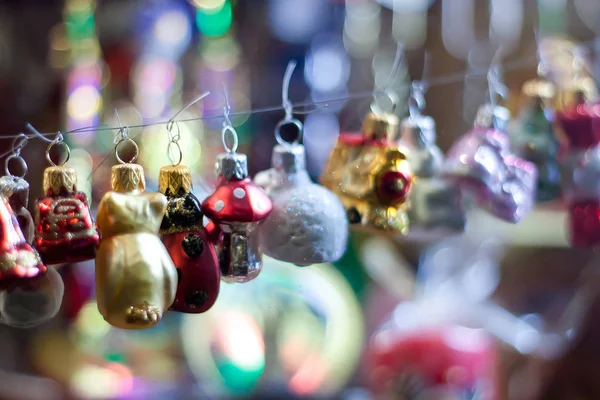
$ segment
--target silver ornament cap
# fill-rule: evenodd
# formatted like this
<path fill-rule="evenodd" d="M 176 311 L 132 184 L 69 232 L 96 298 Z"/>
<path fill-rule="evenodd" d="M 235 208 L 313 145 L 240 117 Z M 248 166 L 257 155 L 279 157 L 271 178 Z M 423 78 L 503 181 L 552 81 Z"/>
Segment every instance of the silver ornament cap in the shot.
<path fill-rule="evenodd" d="M 287 173 L 295 173 L 306 169 L 306 162 L 305 149 L 303 145 L 294 143 L 287 146 L 279 145 L 279 144 L 274 147 L 272 155 L 272 166 L 275 170 Z"/>
<path fill-rule="evenodd" d="M 489 103 L 483 105 L 479 108 L 475 119 L 474 126 L 491 129 L 495 127 L 501 131 L 505 131 L 510 121 L 510 112 L 507 108 L 500 106 L 493 106 Z"/>
<path fill-rule="evenodd" d="M 217 175 L 221 175 L 228 180 L 240 180 L 244 179 L 248 176 L 247 155 L 232 152 L 230 153 L 222 153 L 217 156 L 216 165 L 216 171 Z"/>

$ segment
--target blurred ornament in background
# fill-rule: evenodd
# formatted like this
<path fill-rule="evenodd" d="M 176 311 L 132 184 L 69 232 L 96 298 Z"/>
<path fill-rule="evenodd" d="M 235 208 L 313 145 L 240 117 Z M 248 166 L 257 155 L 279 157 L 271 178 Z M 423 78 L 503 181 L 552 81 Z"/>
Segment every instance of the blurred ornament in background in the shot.
<path fill-rule="evenodd" d="M 532 208 L 535 202 L 535 196 L 537 173 L 535 165 L 512 154 L 510 150 L 509 136 L 504 132 L 508 119 L 508 110 L 485 104 L 479 109 L 473 129 L 457 140 L 449 150 L 444 168 L 445 176 L 453 180 L 460 186 L 464 193 L 473 194 L 478 204 L 484 207 L 498 218 L 515 223 L 521 220 Z"/>
<path fill-rule="evenodd" d="M 600 188 L 598 177 L 600 173 L 600 149 L 598 145 L 600 137 L 598 131 L 599 113 L 596 106 L 583 103 L 567 108 L 557 114 L 557 125 L 562 136 L 564 145 L 560 155 L 562 184 L 562 189 L 569 208 L 569 238 L 572 245 L 578 247 L 593 247 L 600 244 Z"/>
<path fill-rule="evenodd" d="M 413 176 L 413 180 L 408 196 L 408 217 L 410 221 L 410 228 L 408 237 L 430 240 L 440 236 L 461 232 L 465 229 L 466 219 L 465 212 L 461 203 L 461 193 L 458 187 L 442 176 L 442 169 L 444 161 L 444 155 L 436 144 L 435 121 L 431 118 L 420 113 L 425 106 L 424 91 L 425 83 L 416 81 L 412 84 L 409 100 L 409 116 L 402 121 L 401 128 L 400 144 L 406 148 L 407 157 Z"/>
<path fill-rule="evenodd" d="M 247 397 L 251 391 L 259 396 L 283 384 L 296 396 L 332 395 L 342 389 L 354 373 L 363 343 L 362 318 L 359 304 L 346 280 L 331 264 L 319 264 L 307 269 L 299 269 L 290 264 L 264 257 L 265 267 L 260 279 L 238 286 L 225 285 L 212 311 L 200 316 L 184 316 L 181 337 L 186 357 L 195 376 L 210 386 L 220 395 L 235 395 Z"/>
<path fill-rule="evenodd" d="M 464 327 L 457 325 L 412 326 L 418 318 L 417 306 L 408 303 L 404 303 L 394 311 L 394 317 L 407 322 L 412 327 L 407 329 L 390 323 L 374 335 L 369 346 L 369 365 L 371 366 L 370 385 L 373 391 L 382 399 L 398 398 L 403 399 L 442 399 L 451 398 L 489 400 L 499 399 L 497 392 L 497 377 L 495 372 L 497 355 L 492 338 L 483 330 Z"/>
<path fill-rule="evenodd" d="M 160 228 L 161 239 L 173 261 L 178 273 L 178 285 L 174 301 L 169 310 L 192 313 L 202 313 L 211 308 L 218 296 L 220 285 L 220 272 L 218 260 L 215 248 L 208 236 L 203 224 L 203 214 L 200 206 L 200 202 L 192 192 L 192 176 L 188 167 L 180 164 L 175 166 L 165 166 L 161 168 L 159 179 L 159 191 L 167 197 L 168 203 Z"/>
<path fill-rule="evenodd" d="M 8 199 L 8 202 L 17 218 L 19 226 L 27 243 L 32 244 L 35 236 L 35 223 L 28 209 L 29 192 L 30 188 L 29 183 L 22 177 L 11 175 L 7 168 L 7 172 L 8 174 L 0 178 L 0 191 L 3 196 Z"/>
<path fill-rule="evenodd" d="M 207 37 L 218 37 L 227 33 L 231 26 L 232 22 L 232 5 L 230 0 L 211 1 L 197 0 L 193 0 L 194 4 L 197 8 L 195 18 L 197 27 L 202 34 Z"/>
<path fill-rule="evenodd" d="M 10 285 L 23 279 L 34 278 L 45 273 L 47 268 L 43 263 L 39 255 L 25 239 L 18 223 L 17 217 L 13 212 L 5 195 L 4 190 L 0 198 L 0 262 L 0 282 L 4 285 Z"/>
<path fill-rule="evenodd" d="M 407 234 L 409 227 L 407 197 L 412 180 L 412 175 L 406 152 L 398 143 L 398 117 L 375 109 L 364 118 L 362 133 L 344 133 L 340 135 L 319 181 L 338 196 L 344 205 L 351 226 L 371 228 L 377 231 L 397 232 Z"/>
<path fill-rule="evenodd" d="M 30 328 L 43 323 L 53 318 L 58 312 L 62 304 L 64 289 L 64 284 L 62 279 L 58 272 L 53 268 L 49 268 L 45 274 L 32 278 L 18 281 L 5 290 L 0 291 L 0 323 L 19 328 Z"/>
<path fill-rule="evenodd" d="M 538 172 L 538 178 L 536 196 L 537 202 L 546 202 L 557 198 L 560 194 L 560 173 L 557 158 L 559 143 L 554 131 L 553 122 L 553 111 L 547 106 L 552 100 L 556 92 L 555 86 L 545 78 L 541 77 L 526 82 L 522 89 L 522 95 L 525 99 L 525 103 L 521 109 L 517 117 L 510 125 L 511 147 L 515 154 L 535 164 Z"/>

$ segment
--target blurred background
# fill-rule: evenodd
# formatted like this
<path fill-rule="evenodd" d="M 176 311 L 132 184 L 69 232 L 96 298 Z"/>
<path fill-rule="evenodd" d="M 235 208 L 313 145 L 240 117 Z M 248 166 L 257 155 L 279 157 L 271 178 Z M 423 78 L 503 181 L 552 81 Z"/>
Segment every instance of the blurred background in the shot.
<path fill-rule="evenodd" d="M 387 85 L 399 41 L 405 48 L 403 63 L 389 86 L 402 99 L 396 113 L 405 117 L 406 85 L 413 79 L 457 76 L 446 84 L 433 86 L 427 91 L 425 113 L 436 120 L 438 145 L 444 151 L 471 126 L 478 107 L 487 99 L 485 73 L 498 46 L 503 46 L 504 80 L 510 94 L 505 104 L 513 111 L 519 110 L 522 84 L 537 75 L 538 51 L 546 51 L 559 72 L 572 61 L 573 54 L 555 49 L 585 43 L 590 74 L 600 69 L 595 52 L 600 25 L 600 3 L 595 0 L 245 0 L 0 0 L 0 131 L 4 135 L 18 135 L 28 121 L 41 132 L 70 131 L 87 126 L 117 126 L 116 109 L 124 126 L 165 121 L 205 90 L 213 94 L 182 113 L 180 120 L 221 115 L 226 86 L 242 151 L 248 154 L 251 175 L 270 166 L 275 124 L 285 116 L 282 110 L 249 115 L 248 110 L 280 105 L 283 74 L 290 59 L 299 61 L 289 89 L 292 103 L 327 102 L 327 106 L 302 116 L 309 172 L 316 180 L 340 132 L 358 131 L 373 99 L 368 93 Z M 346 254 L 338 263 L 299 268 L 267 258 L 260 279 L 244 285 L 223 285 L 216 305 L 204 315 L 167 314 L 160 326 L 138 333 L 111 328 L 97 311 L 93 293 L 93 263 L 66 265 L 60 270 L 66 289 L 59 316 L 30 330 L 0 325 L 0 399 L 128 399 L 315 398 L 372 399 L 369 340 L 398 303 L 414 296 L 417 268 L 427 245 L 353 233 Z M 508 242 L 498 267 L 499 283 L 493 296 L 495 303 L 517 315 L 542 314 L 550 321 L 573 301 L 581 273 L 594 259 L 594 253 L 567 248 L 564 215 L 560 202 L 539 209 L 516 227 L 486 216 L 474 215 L 473 225 Z M 595 298 L 587 300 L 576 337 L 558 357 L 537 357 L 506 340 L 493 340 L 494 389 L 499 399 L 599 399 L 600 311 Z M 70 163 L 79 173 L 79 189 L 89 194 L 93 209 L 110 186 L 114 130 L 66 134 L 65 139 L 72 147 Z M 214 186 L 214 157 L 221 152 L 221 118 L 179 123 L 184 162 L 194 170 L 196 192 L 202 198 Z M 156 190 L 159 167 L 168 164 L 166 125 L 156 125 L 128 132 L 139 145 L 149 190 Z M 40 196 L 46 144 L 32 139 L 22 154 L 28 163 L 32 200 Z M 9 150 L 12 140 L 0 140 L 0 151 Z"/>

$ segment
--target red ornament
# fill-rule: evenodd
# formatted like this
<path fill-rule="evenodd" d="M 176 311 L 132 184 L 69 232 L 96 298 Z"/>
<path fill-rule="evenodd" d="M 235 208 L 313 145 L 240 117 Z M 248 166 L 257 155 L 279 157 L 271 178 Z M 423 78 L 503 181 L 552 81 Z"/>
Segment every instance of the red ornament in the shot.
<path fill-rule="evenodd" d="M 252 230 L 271 213 L 272 204 L 268 195 L 248 178 L 247 165 L 247 159 L 245 155 L 233 153 L 219 154 L 217 165 L 219 176 L 218 186 L 214 193 L 203 202 L 202 209 L 206 216 L 214 222 L 223 233 L 219 242 L 220 252 L 220 263 L 223 280 L 230 282 L 247 282 L 258 276 L 262 267 L 262 255 L 259 250 L 257 240 L 251 234 Z"/>
<path fill-rule="evenodd" d="M 470 399 L 476 394 L 478 399 L 487 400 L 497 399 L 495 366 L 496 356 L 493 342 L 482 330 L 472 329 L 456 326 L 440 326 L 438 327 L 425 327 L 404 332 L 398 331 L 392 328 L 379 332 L 373 337 L 370 347 L 370 382 L 375 392 L 387 398 L 453 398 Z"/>
<path fill-rule="evenodd" d="M 94 223 L 91 217 L 85 194 L 76 190 L 76 174 L 73 168 L 62 166 L 54 166 L 46 169 L 44 173 L 44 189 L 46 196 L 38 199 L 35 210 L 36 231 L 35 244 L 44 262 L 48 264 L 56 264 L 80 262 L 94 258 L 99 241 L 99 236 Z"/>
<path fill-rule="evenodd" d="M 46 272 L 46 268 L 37 252 L 27 243 L 19 226 L 17 219 L 10 206 L 6 198 L 0 196 L 0 279 L 3 285 L 10 284 L 13 279 L 20 279 L 33 278 Z"/>
<path fill-rule="evenodd" d="M 578 247 L 592 247 L 600 245 L 600 149 L 598 145 L 599 139 L 600 118 L 598 107 L 585 104 L 581 104 L 557 114 L 557 122 L 563 134 L 563 149 L 560 160 L 563 168 L 562 179 L 562 189 L 569 208 L 569 238 L 572 245 Z"/>
<path fill-rule="evenodd" d="M 161 224 L 160 231 L 161 239 L 171 258 L 178 272 L 178 284 L 175 299 L 169 310 L 190 313 L 201 313 L 210 309 L 217 299 L 220 288 L 220 272 L 218 260 L 214 244 L 210 241 L 209 236 L 203 225 L 203 217 L 199 201 L 191 191 L 191 174 L 187 167 L 179 165 L 174 167 L 169 166 L 161 168 L 159 182 L 159 190 L 168 198 L 167 208 Z"/>

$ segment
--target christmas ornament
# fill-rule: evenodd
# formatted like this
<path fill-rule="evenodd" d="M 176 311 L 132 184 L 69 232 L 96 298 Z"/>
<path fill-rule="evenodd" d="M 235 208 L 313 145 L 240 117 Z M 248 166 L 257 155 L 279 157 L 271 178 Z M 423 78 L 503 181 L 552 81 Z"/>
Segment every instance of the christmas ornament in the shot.
<path fill-rule="evenodd" d="M 15 215 L 26 242 L 30 244 L 33 242 L 35 233 L 35 228 L 33 219 L 27 208 L 29 193 L 29 183 L 21 177 L 10 175 L 6 175 L 0 178 L 0 191 L 7 200 Z"/>
<path fill-rule="evenodd" d="M 371 341 L 369 361 L 371 371 L 370 382 L 374 392 L 380 399 L 449 399 L 488 400 L 497 399 L 496 389 L 497 379 L 494 369 L 497 358 L 493 340 L 482 330 L 463 327 L 456 325 L 441 325 L 428 327 L 416 327 L 412 329 L 395 329 L 389 326 L 376 333 Z"/>
<path fill-rule="evenodd" d="M 178 284 L 175 299 L 170 309 L 176 311 L 195 313 L 205 312 L 213 305 L 217 298 L 220 286 L 220 271 L 216 251 L 203 226 L 203 215 L 199 201 L 191 191 L 192 187 L 192 177 L 188 167 L 181 165 L 161 167 L 159 181 L 159 191 L 167 197 L 167 207 L 160 228 L 161 239 L 175 265 L 178 275 Z"/>
<path fill-rule="evenodd" d="M 44 196 L 37 200 L 35 210 L 35 219 L 36 225 L 35 242 L 37 250 L 46 264 L 59 264 L 71 262 L 79 262 L 95 258 L 99 237 L 89 209 L 86 196 L 83 192 L 77 191 L 77 178 L 76 171 L 72 168 L 64 165 L 68 160 L 70 153 L 69 146 L 62 141 L 54 141 L 49 146 L 46 152 L 46 159 L 53 165 L 45 169 L 43 183 Z M 50 151 L 56 145 L 61 145 L 66 149 L 67 155 L 66 159 L 61 165 L 57 165 L 51 160 Z"/>
<path fill-rule="evenodd" d="M 372 111 L 365 117 L 361 134 L 345 133 L 340 135 L 320 178 L 321 184 L 335 193 L 340 199 L 345 207 L 349 223 L 355 226 L 370 228 L 376 231 L 400 232 L 406 234 L 409 228 L 408 207 L 407 198 L 412 179 L 406 152 L 398 143 L 398 118 L 393 114 L 383 112 L 373 104 Z"/>
<path fill-rule="evenodd" d="M 262 255 L 259 249 L 258 236 L 251 234 L 258 224 L 264 220 L 271 211 L 272 205 L 271 201 L 265 192 L 248 178 L 247 163 L 246 155 L 236 153 L 238 141 L 236 132 L 229 120 L 229 105 L 225 109 L 225 121 L 222 133 L 222 142 L 228 152 L 218 155 L 216 166 L 218 178 L 217 187 L 214 192 L 202 202 L 202 209 L 206 216 L 212 220 L 222 232 L 218 245 L 222 279 L 228 282 L 247 282 L 257 277 L 262 267 Z M 230 133 L 233 139 L 233 144 L 231 148 L 226 145 L 226 134 Z"/>
<path fill-rule="evenodd" d="M 4 290 L 0 291 L 0 322 L 10 326 L 21 328 L 30 328 L 41 324 L 53 318 L 59 311 L 61 306 L 64 292 L 64 286 L 63 281 L 57 270 L 53 268 L 49 268 L 45 274 L 40 274 L 33 278 L 19 280 Z"/>
<path fill-rule="evenodd" d="M 444 158 L 443 154 L 436 144 L 435 123 L 432 118 L 421 114 L 424 104 L 423 84 L 413 81 L 409 103 L 409 110 L 410 116 L 402 121 L 400 144 L 404 146 L 413 176 L 412 186 L 408 195 L 410 228 L 408 235 L 415 238 L 431 239 L 437 236 L 463 231 L 466 223 L 465 214 L 461 202 L 461 194 L 459 188 L 443 177 L 441 175 Z"/>
<path fill-rule="evenodd" d="M 561 164 L 562 189 L 569 208 L 569 234 L 572 245 L 579 247 L 591 247 L 600 244 L 600 186 L 598 178 L 600 171 L 600 149 L 598 145 L 600 137 L 597 130 L 600 116 L 597 106 L 581 104 L 557 113 L 557 124 L 564 140 L 563 149 L 560 160 Z"/>
<path fill-rule="evenodd" d="M 25 161 L 20 155 L 20 151 L 26 143 L 26 137 L 22 135 L 25 139 L 21 140 L 21 136 L 17 137 L 13 146 L 13 153 L 6 158 L 5 165 L 6 176 L 1 179 L 0 186 L 0 280 L 2 287 L 7 287 L 23 279 L 33 278 L 46 272 L 46 268 L 39 255 L 27 241 L 22 231 L 17 218 L 10 205 L 9 199 L 13 199 L 13 203 L 18 207 L 21 219 L 30 239 L 31 235 L 31 218 L 26 209 L 28 186 L 23 178 L 27 171 L 27 165 Z M 12 159 L 19 161 L 22 166 L 23 176 L 17 176 L 10 173 L 9 164 Z"/>
<path fill-rule="evenodd" d="M 560 176 L 557 155 L 559 145 L 558 140 L 554 134 L 552 110 L 545 106 L 552 99 L 556 91 L 552 83 L 544 79 L 535 79 L 525 83 L 522 90 L 522 94 L 526 99 L 526 103 L 520 112 L 511 129 L 511 144 L 515 154 L 535 164 L 538 171 L 538 176 L 536 196 L 538 202 L 553 200 L 560 195 Z"/>
<path fill-rule="evenodd" d="M 177 272 L 164 246 L 157 235 L 161 222 L 166 210 L 167 200 L 161 193 L 145 193 L 145 180 L 142 167 L 134 163 L 137 156 L 137 144 L 124 136 L 117 145 L 117 158 L 121 164 L 112 167 L 111 176 L 112 190 L 104 196 L 98 207 L 97 224 L 102 238 L 96 255 L 96 292 L 98 308 L 106 321 L 116 327 L 128 329 L 143 329 L 156 325 L 164 313 L 173 302 L 177 284 Z M 130 162 L 126 163 L 122 161 L 119 155 L 120 144 L 130 142 L 136 147 L 136 154 Z"/>
<path fill-rule="evenodd" d="M 487 209 L 496 216 L 507 221 L 515 223 L 522 219 L 532 208 L 534 204 L 537 174 L 535 165 L 510 153 L 509 137 L 502 130 L 508 120 L 508 110 L 487 104 L 479 109 L 474 128 L 456 141 L 448 152 L 447 158 L 444 169 L 447 177 L 455 181 L 461 188 L 474 193 L 479 204 Z"/>
<path fill-rule="evenodd" d="M 291 62 L 288 66 L 284 78 L 282 94 L 284 108 L 286 112 L 285 118 L 276 125 L 275 136 L 278 143 L 274 148 L 272 155 L 272 168 L 256 175 L 254 182 L 264 188 L 274 202 L 272 211 L 259 228 L 260 248 L 265 254 L 282 261 L 294 263 L 299 266 L 306 266 L 312 264 L 337 261 L 343 254 L 346 248 L 348 233 L 348 225 L 344 207 L 336 196 L 330 191 L 319 185 L 312 183 L 306 168 L 305 147 L 300 143 L 303 133 L 303 124 L 292 116 L 293 107 L 287 96 L 289 85 L 295 62 Z M 288 142 L 282 138 L 280 130 L 284 125 L 294 125 L 298 132 L 295 140 Z"/>

